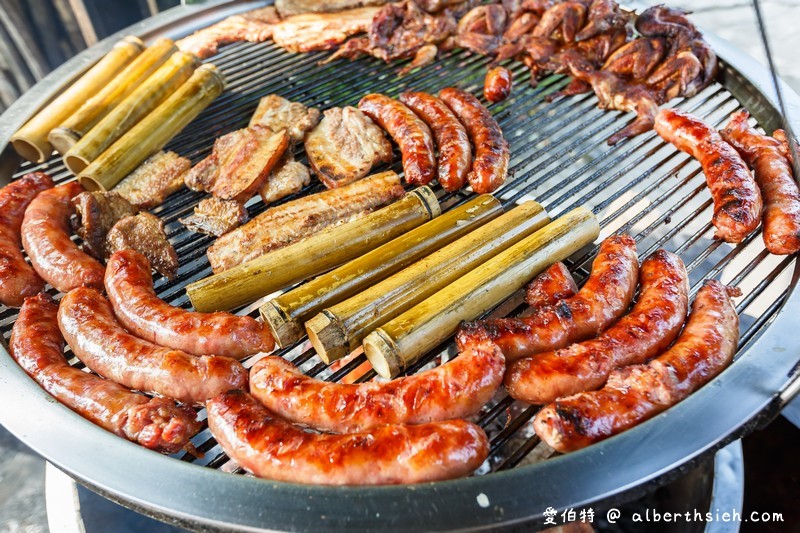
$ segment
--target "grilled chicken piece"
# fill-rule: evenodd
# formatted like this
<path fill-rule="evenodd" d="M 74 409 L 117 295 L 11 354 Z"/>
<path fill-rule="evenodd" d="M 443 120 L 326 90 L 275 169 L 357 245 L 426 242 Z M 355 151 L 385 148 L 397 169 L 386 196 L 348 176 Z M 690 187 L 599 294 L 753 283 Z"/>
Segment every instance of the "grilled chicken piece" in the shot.
<path fill-rule="evenodd" d="M 194 214 L 178 220 L 191 231 L 208 234 L 218 237 L 246 223 L 249 217 L 248 213 L 243 204 L 232 200 L 222 200 L 213 196 L 200 201 L 194 210 Z"/>
<path fill-rule="evenodd" d="M 305 133 L 313 128 L 319 122 L 320 116 L 319 110 L 315 108 L 309 108 L 298 102 L 292 102 L 275 94 L 271 94 L 262 98 L 259 102 L 258 106 L 251 119 L 249 125 L 253 126 L 257 124 L 267 127 L 274 131 L 279 131 L 287 128 L 292 142 L 297 142 L 303 140 Z"/>
<path fill-rule="evenodd" d="M 385 136 L 383 130 L 368 117 L 356 108 L 350 106 L 343 108 L 332 108 L 324 111 L 324 117 L 317 126 L 306 135 L 305 148 L 311 168 L 328 188 L 336 188 L 362 178 L 377 164 L 391 162 L 393 157 L 391 144 Z"/>
<path fill-rule="evenodd" d="M 503 41 L 503 34 L 506 28 L 508 18 L 505 9 L 500 4 L 490 4 L 475 7 L 459 20 L 455 42 L 459 46 L 479 54 L 493 56 L 498 50 Z"/>
<path fill-rule="evenodd" d="M 259 42 L 269 40 L 272 36 L 274 25 L 281 19 L 273 5 L 229 17 L 211 26 L 202 29 L 176 42 L 177 47 L 183 51 L 193 53 L 203 60 L 216 54 L 220 46 L 240 41 Z"/>
<path fill-rule="evenodd" d="M 402 58 L 414 57 L 421 48 L 426 45 L 440 43 L 456 32 L 457 25 L 454 17 L 447 11 L 433 15 L 424 10 L 413 0 L 406 0 L 384 6 L 375 16 L 369 31 L 370 54 L 387 62 Z"/>
<path fill-rule="evenodd" d="M 291 244 L 327 228 L 362 217 L 373 210 L 388 204 L 403 196 L 404 192 L 399 176 L 392 171 L 375 175 L 340 188 L 303 197 L 269 209 L 246 224 L 220 237 L 207 251 L 208 258 L 215 274 L 224 271 L 274 250 Z"/>
<path fill-rule="evenodd" d="M 268 177 L 265 183 L 259 191 L 264 203 L 269 204 L 287 196 L 298 192 L 310 183 L 311 175 L 309 169 L 304 165 L 295 161 L 293 151 L 287 150 L 282 159 Z"/>
<path fill-rule="evenodd" d="M 277 45 L 291 52 L 307 52 L 331 49 L 342 43 L 352 35 L 368 31 L 372 23 L 373 18 L 379 11 L 380 7 L 363 7 L 335 13 L 311 14 L 303 14 L 289 17 L 274 26 L 272 37 Z"/>
<path fill-rule="evenodd" d="M 185 177 L 186 185 L 193 190 L 208 192 L 222 200 L 234 200 L 243 204 L 252 197 L 264 183 L 269 174 L 281 158 L 289 145 L 289 135 L 285 129 L 276 133 L 266 126 L 257 124 L 227 134 L 216 140 L 212 154 L 193 168 Z"/>
<path fill-rule="evenodd" d="M 131 203 L 142 209 L 150 209 L 163 203 L 166 198 L 184 186 L 183 175 L 192 167 L 189 159 L 179 156 L 173 152 L 165 152 L 161 151 L 149 158 L 117 185 L 113 190 Z"/>
<path fill-rule="evenodd" d="M 71 200 L 76 212 L 76 217 L 72 219 L 73 228 L 77 235 L 84 241 L 83 246 L 84 251 L 96 258 L 101 260 L 105 259 L 105 240 L 108 233 L 117 222 L 122 218 L 136 214 L 139 210 L 120 195 L 114 192 L 82 192 Z"/>
<path fill-rule="evenodd" d="M 281 17 L 285 18 L 305 13 L 332 13 L 357 8 L 369 6 L 380 6 L 390 2 L 392 0 L 326 0 L 322 1 L 316 0 L 275 0 L 275 6 Z"/>
<path fill-rule="evenodd" d="M 177 253 L 167 239 L 163 222 L 157 217 L 145 211 L 134 216 L 129 216 L 118 221 L 108 233 L 106 240 L 106 249 L 107 257 L 119 250 L 128 249 L 134 250 L 146 256 L 155 270 L 167 278 L 172 280 L 176 276 L 179 264 Z"/>

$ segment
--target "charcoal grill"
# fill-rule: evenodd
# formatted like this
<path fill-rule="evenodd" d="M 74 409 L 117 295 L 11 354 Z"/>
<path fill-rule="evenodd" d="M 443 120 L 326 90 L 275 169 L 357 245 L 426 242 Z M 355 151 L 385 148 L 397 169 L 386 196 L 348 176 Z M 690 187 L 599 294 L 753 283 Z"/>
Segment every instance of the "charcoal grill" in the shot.
<path fill-rule="evenodd" d="M 580 451 L 558 457 L 537 439 L 530 425 L 538 407 L 515 403 L 501 391 L 477 418 L 491 438 L 491 456 L 475 475 L 466 479 L 410 486 L 336 488 L 273 482 L 247 476 L 223 454 L 206 429 L 192 441 L 206 456 L 204 460 L 182 455 L 163 457 L 103 431 L 62 406 L 41 390 L 0 347 L 0 422 L 37 452 L 93 490 L 138 511 L 194 529 L 331 530 L 335 528 L 413 530 L 472 529 L 541 524 L 545 508 L 567 509 L 629 500 L 672 479 L 729 442 L 770 421 L 797 390 L 799 296 L 795 287 L 800 271 L 796 258 L 769 255 L 757 233 L 735 247 L 712 239 L 711 203 L 699 165 L 649 132 L 610 149 L 604 139 L 632 119 L 628 114 L 598 111 L 593 94 L 546 102 L 546 96 L 566 85 L 567 78 L 552 76 L 531 89 L 523 66 L 511 62 L 516 87 L 509 99 L 491 107 L 511 144 L 511 176 L 499 195 L 507 207 L 528 196 L 544 204 L 553 218 L 581 204 L 590 206 L 602 222 L 601 238 L 620 231 L 635 236 L 641 258 L 661 247 L 680 254 L 688 268 L 693 295 L 705 278 L 715 277 L 744 291 L 735 303 L 741 316 L 741 341 L 735 362 L 722 375 L 680 404 L 623 434 Z M 427 68 L 398 79 L 399 66 L 368 59 L 317 66 L 327 53 L 291 55 L 269 43 L 228 45 L 212 60 L 228 78 L 228 90 L 167 146 L 196 162 L 208 154 L 216 137 L 245 126 L 260 97 L 273 92 L 315 107 L 353 105 L 368 91 L 395 95 L 405 89 L 436 91 L 452 84 L 478 94 L 488 59 L 458 49 Z M 60 89 L 102 55 L 121 35 L 133 33 L 149 41 L 161 36 L 177 38 L 237 12 L 261 6 L 264 2 L 239 1 L 173 9 L 112 36 L 66 63 L 21 98 L 0 120 L 0 182 L 39 169 L 62 181 L 70 177 L 57 157 L 39 165 L 20 163 L 8 145 L 9 136 Z M 723 62 L 719 82 L 677 105 L 719 126 L 734 111 L 745 106 L 767 132 L 782 125 L 768 71 L 728 44 L 706 35 Z M 201 196 L 185 189 L 154 212 L 163 219 L 182 262 L 177 280 L 156 279 L 158 295 L 175 305 L 189 307 L 184 286 L 211 273 L 204 251 L 212 240 L 185 231 L 176 219 L 189 213 Z M 333 372 L 302 344 L 279 351 L 310 375 L 337 381 L 355 372 L 365 360 L 363 354 Z M 579 281 L 587 276 L 596 246 L 575 254 L 567 263 Z M 456 354 L 450 341 L 437 348 L 408 371 L 412 373 Z M 470 193 L 436 191 L 446 209 L 465 201 Z M 17 311 L 0 308 L 0 331 L 7 340 Z M 520 312 L 521 297 L 516 295 L 490 313 L 500 315 Z M 800 117 L 800 97 L 783 87 L 791 117 Z M 265 208 L 256 200 L 248 206 L 252 215 Z M 257 303 L 237 311 L 256 316 Z M 374 378 L 370 371 L 358 379 Z"/>

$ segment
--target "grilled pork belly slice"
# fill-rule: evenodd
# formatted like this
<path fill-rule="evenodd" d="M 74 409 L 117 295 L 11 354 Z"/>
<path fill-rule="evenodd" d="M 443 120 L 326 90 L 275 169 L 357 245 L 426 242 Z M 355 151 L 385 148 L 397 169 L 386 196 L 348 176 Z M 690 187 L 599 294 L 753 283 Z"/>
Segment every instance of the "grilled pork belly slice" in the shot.
<path fill-rule="evenodd" d="M 305 13 L 332 13 L 345 10 L 367 6 L 375 6 L 384 5 L 392 0 L 326 0 L 322 1 L 316 0 L 276 0 L 275 6 L 280 16 L 285 18 Z"/>
<path fill-rule="evenodd" d="M 105 256 L 105 242 L 107 234 L 120 219 L 136 214 L 139 210 L 120 195 L 114 192 L 83 192 L 74 197 L 71 201 L 75 209 L 76 215 L 72 220 L 73 229 L 83 241 L 83 250 L 98 259 L 103 260 Z"/>
<path fill-rule="evenodd" d="M 157 217 L 147 212 L 142 212 L 137 215 L 124 218 L 115 224 L 106 237 L 106 251 L 107 257 L 117 251 L 125 249 L 134 250 L 146 256 L 155 270 L 169 279 L 173 279 L 176 275 L 179 266 L 177 253 L 168 240 L 165 231 L 163 222 Z"/>
<path fill-rule="evenodd" d="M 219 46 L 239 41 L 260 42 L 266 41 L 272 37 L 273 27 L 281 19 L 273 5 L 229 17 L 211 26 L 202 29 L 176 42 L 177 47 L 183 51 L 193 53 L 202 59 L 210 57 L 217 53 Z"/>
<path fill-rule="evenodd" d="M 213 197 L 202 200 L 196 207 L 193 214 L 179 220 L 183 224 L 191 231 L 208 234 L 218 237 L 234 229 L 247 222 L 249 215 L 243 204 L 232 200 L 223 200 Z"/>
<path fill-rule="evenodd" d="M 295 161 L 293 151 L 287 150 L 282 159 L 275 168 L 259 191 L 264 203 L 269 204 L 287 196 L 298 192 L 310 183 L 311 175 L 309 169 L 304 165 Z"/>
<path fill-rule="evenodd" d="M 364 7 L 333 13 L 310 13 L 297 15 L 289 17 L 274 26 L 272 36 L 275 43 L 290 52 L 307 52 L 331 49 L 342 43 L 352 35 L 368 31 L 376 14 L 381 9 L 378 7 Z"/>
<path fill-rule="evenodd" d="M 267 127 L 274 131 L 279 131 L 287 128 L 292 142 L 302 141 L 306 133 L 319 123 L 320 115 L 319 109 L 309 108 L 298 102 L 292 102 L 275 94 L 264 96 L 260 101 L 257 108 L 248 125 L 253 126 L 257 124 Z"/>
<path fill-rule="evenodd" d="M 165 152 L 161 151 L 149 158 L 117 185 L 113 190 L 132 204 L 142 209 L 150 209 L 163 203 L 166 198 L 184 186 L 183 176 L 191 167 L 190 160 L 173 152 Z"/>

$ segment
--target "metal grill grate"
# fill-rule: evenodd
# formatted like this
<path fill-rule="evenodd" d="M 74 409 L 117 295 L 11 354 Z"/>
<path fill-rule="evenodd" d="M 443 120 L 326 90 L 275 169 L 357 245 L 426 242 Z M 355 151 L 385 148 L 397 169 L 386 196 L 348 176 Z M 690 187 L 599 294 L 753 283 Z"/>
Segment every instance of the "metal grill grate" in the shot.
<path fill-rule="evenodd" d="M 511 146 L 510 178 L 499 194 L 506 208 L 525 198 L 541 201 L 553 218 L 581 204 L 590 207 L 601 220 L 601 238 L 624 231 L 636 238 L 641 259 L 661 247 L 680 254 L 689 270 L 693 294 L 709 276 L 741 288 L 743 295 L 735 301 L 742 320 L 740 348 L 752 343 L 771 321 L 788 293 L 795 258 L 768 255 L 757 233 L 736 247 L 712 239 L 712 204 L 698 163 L 664 143 L 652 131 L 609 149 L 604 140 L 631 118 L 616 112 L 599 112 L 592 94 L 546 102 L 546 96 L 566 86 L 567 79 L 556 76 L 543 80 L 536 89 L 529 86 L 529 75 L 521 64 L 509 63 L 516 80 L 511 98 L 490 108 L 499 121 Z M 216 137 L 246 125 L 260 97 L 275 92 L 289 99 L 322 108 L 355 104 L 367 92 L 380 92 L 393 96 L 404 90 L 436 91 L 452 84 L 479 94 L 488 60 L 464 51 L 450 53 L 432 66 L 398 79 L 398 68 L 372 59 L 317 65 L 327 54 L 290 55 L 270 43 L 256 44 L 245 43 L 228 46 L 212 60 L 224 73 L 228 82 L 227 91 L 167 147 L 197 162 L 209 153 Z M 516 402 L 501 391 L 476 420 L 491 437 L 491 455 L 477 475 L 540 461 L 554 454 L 534 435 L 530 422 L 538 408 Z M 186 308 L 190 305 L 183 287 L 212 273 L 204 253 L 212 239 L 186 231 L 177 220 L 191 212 L 202 195 L 185 189 L 153 211 L 165 221 L 170 239 L 180 255 L 181 268 L 175 281 L 156 278 L 156 291 L 169 303 Z M 306 342 L 277 352 L 297 364 L 309 375 L 330 380 L 366 381 L 375 377 L 374 371 L 363 372 L 365 357 L 361 354 L 334 371 L 319 361 Z M 713 85 L 691 99 L 672 103 L 718 126 L 741 105 L 722 85 Z M 175 458 L 241 474 L 205 429 L 192 441 L 205 456 L 204 460 L 181 454 Z M 414 373 L 455 356 L 454 345 L 449 341 L 425 356 L 407 372 Z M 595 247 L 577 253 L 567 262 L 579 283 L 586 277 L 596 251 Z M 39 165 L 23 165 L 17 175 L 36 170 L 46 171 L 60 182 L 70 177 L 58 158 Z M 436 189 L 445 210 L 463 202 L 471 195 L 465 191 L 449 193 Z M 522 310 L 520 293 L 490 313 L 494 315 L 516 314 Z M 0 309 L 0 329 L 7 340 L 16 314 L 14 310 Z M 266 209 L 257 197 L 247 205 L 252 216 Z M 237 311 L 256 316 L 260 301 Z M 300 194 L 321 190 L 321 185 L 313 184 Z"/>

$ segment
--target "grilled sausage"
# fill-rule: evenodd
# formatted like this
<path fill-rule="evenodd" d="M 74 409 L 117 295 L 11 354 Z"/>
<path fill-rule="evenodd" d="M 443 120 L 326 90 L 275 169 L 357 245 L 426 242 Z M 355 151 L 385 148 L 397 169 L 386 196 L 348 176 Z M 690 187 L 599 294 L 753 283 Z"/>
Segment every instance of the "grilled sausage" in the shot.
<path fill-rule="evenodd" d="M 439 367 L 415 375 L 384 382 L 371 382 L 359 384 L 341 384 L 322 381 L 305 376 L 292 364 L 279 357 L 273 356 L 262 359 L 253 366 L 250 375 L 251 393 L 271 411 L 282 418 L 321 430 L 342 433 L 363 431 L 387 424 L 415 424 L 467 417 L 478 412 L 485 403 L 490 400 L 502 381 L 505 370 L 505 360 L 498 348 L 486 341 Z"/>
<path fill-rule="evenodd" d="M 20 307 L 26 297 L 35 295 L 44 289 L 44 283 L 32 268 L 27 264 L 21 251 L 21 241 L 20 232 L 25 210 L 31 202 L 40 192 L 53 187 L 53 180 L 44 173 L 36 172 L 24 176 L 0 189 L 0 303 L 10 307 Z"/>
<path fill-rule="evenodd" d="M 178 406 L 172 401 L 165 398 L 149 398 L 144 395 L 135 393 L 113 382 L 70 366 L 63 355 L 64 340 L 59 330 L 57 318 L 58 306 L 47 294 L 42 293 L 26 300 L 14 325 L 9 346 L 11 354 L 21 367 L 49 393 L 59 401 L 82 416 L 105 429 L 148 448 L 165 453 L 174 453 L 184 448 L 190 448 L 189 439 L 198 432 L 201 426 L 197 420 L 195 411 L 188 407 Z"/>
<path fill-rule="evenodd" d="M 500 65 L 489 70 L 486 75 L 484 83 L 484 96 L 489 102 L 496 103 L 506 99 L 510 94 L 512 86 L 512 74 L 510 70 Z"/>
<path fill-rule="evenodd" d="M 766 247 L 771 253 L 781 255 L 792 254 L 800 250 L 800 191 L 793 175 L 792 168 L 782 149 L 781 142 L 773 138 L 760 134 L 748 124 L 749 114 L 745 111 L 740 111 L 732 116 L 727 126 L 720 132 L 723 138 L 734 147 L 752 169 L 764 200 L 763 227 L 763 237 Z"/>
<path fill-rule="evenodd" d="M 383 95 L 374 93 L 363 96 L 358 105 L 358 109 L 368 116 L 386 131 L 398 145 L 402 154 L 402 161 L 406 181 L 411 184 L 420 185 L 428 184 L 433 179 L 436 166 L 434 143 L 430 129 L 418 116 L 401 102 Z"/>
<path fill-rule="evenodd" d="M 240 363 L 227 357 L 215 356 L 196 357 L 181 351 L 160 347 L 130 334 L 115 320 L 110 303 L 97 291 L 90 288 L 79 288 L 70 292 L 62 299 L 58 314 L 59 328 L 76 356 L 93 371 L 131 389 L 160 394 L 185 403 L 199 404 L 228 390 L 246 387 L 248 373 Z"/>
<path fill-rule="evenodd" d="M 534 310 L 547 306 L 553 305 L 562 300 L 570 298 L 578 293 L 578 287 L 567 267 L 561 262 L 557 262 L 540 274 L 536 276 L 526 288 L 525 302 Z"/>
<path fill-rule="evenodd" d="M 647 364 L 630 366 L 613 372 L 604 388 L 598 391 L 584 392 L 558 400 L 540 410 L 534 421 L 534 429 L 539 437 L 556 450 L 566 452 L 578 449 L 612 436 L 654 416 L 682 400 L 721 372 L 730 362 L 736 350 L 739 335 L 737 314 L 729 296 L 737 294 L 716 281 L 710 279 L 698 293 L 685 329 L 673 346 L 666 352 Z"/>
<path fill-rule="evenodd" d="M 499 125 L 488 110 L 474 96 L 455 88 L 445 88 L 440 92 L 439 96 L 454 113 L 464 125 L 474 147 L 474 160 L 472 169 L 468 175 L 467 179 L 474 192 L 481 194 L 494 192 L 503 184 L 507 176 L 509 159 L 509 149 Z"/>
<path fill-rule="evenodd" d="M 70 200 L 84 189 L 76 182 L 71 182 L 42 192 L 31 202 L 26 211 L 21 229 L 22 242 L 35 270 L 42 278 L 59 291 L 65 293 L 77 287 L 86 286 L 102 290 L 103 284 L 104 268 L 98 261 L 80 250 L 70 238 L 70 227 L 69 220 L 73 210 Z"/>
<path fill-rule="evenodd" d="M 442 480 L 467 475 L 477 468 L 488 456 L 488 440 L 482 429 L 466 421 L 458 420 L 416 425 L 385 425 L 370 431 L 346 435 L 314 434 L 274 417 L 269 410 L 251 396 L 241 391 L 231 391 L 207 402 L 208 422 L 212 433 L 227 454 L 243 467 L 257 476 L 270 479 L 300 483 L 332 485 L 369 485 L 406 484 Z"/>
<path fill-rule="evenodd" d="M 197 355 L 220 355 L 238 359 L 260 352 L 270 352 L 274 347 L 274 341 L 267 325 L 250 317 L 242 317 L 223 312 L 213 313 L 201 313 L 191 312 L 170 305 L 158 298 L 154 290 L 150 264 L 145 256 L 133 250 L 123 250 L 113 253 L 107 264 L 105 280 L 106 290 L 115 314 L 124 327 L 135 335 L 159 345 Z"/>
<path fill-rule="evenodd" d="M 660 249 L 643 262 L 640 271 L 640 292 L 638 300 L 629 314 L 624 316 L 597 338 L 574 344 L 557 351 L 539 354 L 516 361 L 510 365 L 504 383 L 511 397 L 535 404 L 546 404 L 560 397 L 602 387 L 609 375 L 615 368 L 643 362 L 665 350 L 677 336 L 685 320 L 688 307 L 688 275 L 680 257 Z"/>
<path fill-rule="evenodd" d="M 462 188 L 472 165 L 472 152 L 468 136 L 465 128 L 449 108 L 439 99 L 427 93 L 421 92 L 406 92 L 399 95 L 399 100 L 417 114 L 429 127 L 435 138 L 438 149 L 437 170 L 437 178 L 440 185 L 447 191 L 454 191 Z"/>
<path fill-rule="evenodd" d="M 792 141 L 794 146 L 790 145 L 790 141 L 784 129 L 776 129 L 771 136 L 779 142 L 779 149 L 782 155 L 786 158 L 790 165 L 793 165 L 793 152 L 800 152 L 800 145 L 796 142 Z"/>
<path fill-rule="evenodd" d="M 714 212 L 712 221 L 716 229 L 715 236 L 729 243 L 738 243 L 755 230 L 760 222 L 762 206 L 762 198 L 755 181 L 742 158 L 731 145 L 724 141 L 716 130 L 698 118 L 686 113 L 671 109 L 663 109 L 657 113 L 654 129 L 662 138 L 697 159 L 702 166 L 714 203 Z"/>
<path fill-rule="evenodd" d="M 465 323 L 455 337 L 460 350 L 468 349 L 476 340 L 486 336 L 499 345 L 508 362 L 527 356 L 562 348 L 573 342 L 578 342 L 598 335 L 623 314 L 631 302 L 636 286 L 638 270 L 635 242 L 631 237 L 624 235 L 610 237 L 603 242 L 593 265 L 592 272 L 584 286 L 574 297 L 543 308 L 530 317 L 493 319 Z"/>

